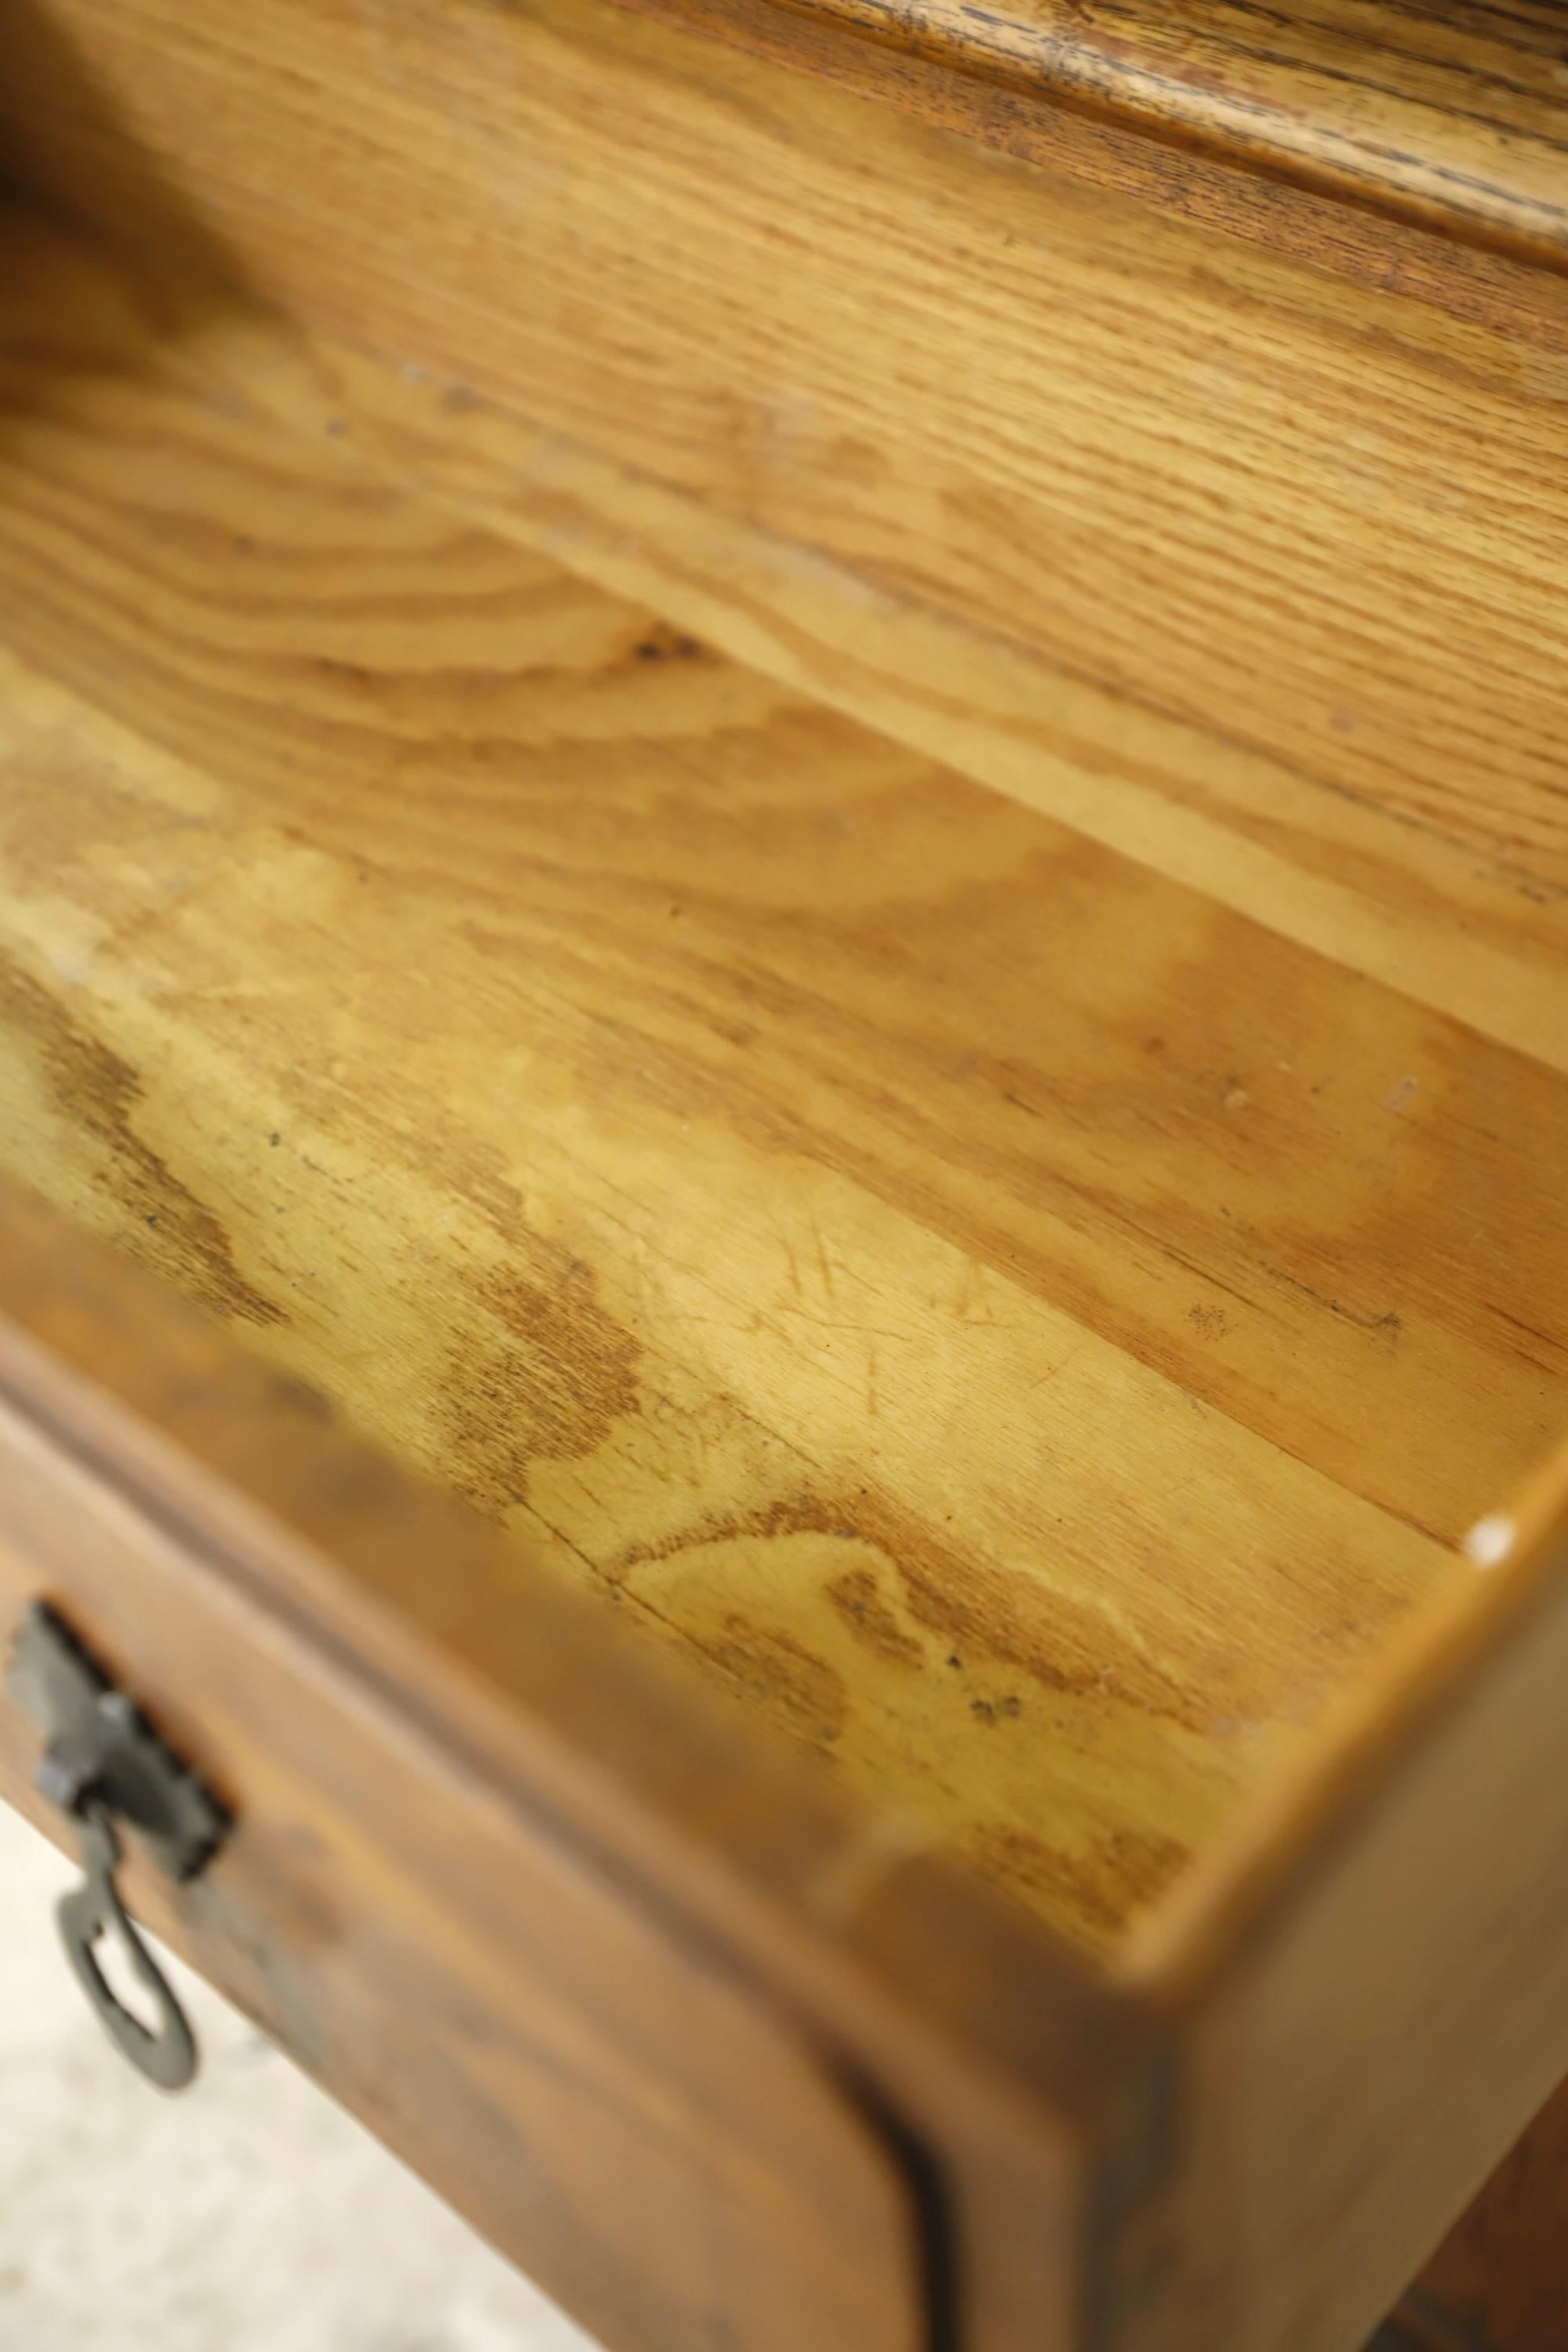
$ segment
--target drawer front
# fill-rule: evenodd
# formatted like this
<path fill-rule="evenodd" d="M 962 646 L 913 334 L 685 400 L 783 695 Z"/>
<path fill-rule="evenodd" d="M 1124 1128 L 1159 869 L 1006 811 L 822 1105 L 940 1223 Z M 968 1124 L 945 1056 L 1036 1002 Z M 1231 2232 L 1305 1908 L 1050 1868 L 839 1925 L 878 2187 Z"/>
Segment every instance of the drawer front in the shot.
<path fill-rule="evenodd" d="M 391 1647 L 377 1657 L 307 1597 L 282 1534 L 45 1359 L 31 1340 L 0 1330 L 0 1614 L 8 1638 L 36 1600 L 48 1600 L 234 1811 L 232 1836 L 201 1879 L 170 1892 L 144 1855 L 127 1861 L 131 1906 L 612 2347 L 911 2352 L 925 2335 L 917 2259 L 918 2210 L 893 2141 L 825 2051 L 670 1903 L 584 1839 L 479 1731 L 456 1724 L 439 1693 L 411 1690 Z M 49 1809 L 33 1790 L 38 1729 L 9 1704 L 0 1709 L 0 1792 L 49 1828 Z"/>

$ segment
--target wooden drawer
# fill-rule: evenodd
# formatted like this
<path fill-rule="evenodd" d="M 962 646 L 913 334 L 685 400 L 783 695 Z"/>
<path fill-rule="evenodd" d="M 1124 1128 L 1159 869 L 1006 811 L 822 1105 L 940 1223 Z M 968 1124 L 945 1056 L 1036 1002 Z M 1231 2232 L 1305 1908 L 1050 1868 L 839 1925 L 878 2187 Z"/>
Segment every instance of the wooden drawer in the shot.
<path fill-rule="evenodd" d="M 1568 2063 L 1568 1786 L 1563 1775 L 1568 1389 L 1568 985 L 1551 751 L 1561 698 L 1560 279 L 1524 259 L 1531 182 L 1444 245 L 1433 188 L 1402 183 L 1307 261 L 1296 194 L 1263 207 L 1204 162 L 1215 220 L 1169 216 L 1121 168 L 1142 131 L 1047 112 L 1007 156 L 979 102 L 931 127 L 940 29 L 874 105 L 855 9 L 713 8 L 740 47 L 599 6 L 270 6 L 249 18 L 62 0 L 18 19 L 0 371 L 0 1603 L 50 1601 L 229 1807 L 233 1835 L 186 1889 L 132 1859 L 134 1905 L 612 2346 L 773 2352 L 1353 2352 Z M 5 1792 L 42 1817 L 35 1727 L 0 1709 Z M 752 199 L 787 166 L 822 198 L 818 240 Z M 1343 150 L 1299 203 L 1335 215 Z"/>
<path fill-rule="evenodd" d="M 613 2340 L 685 2347 L 724 2341 L 741 2304 L 751 2340 L 914 2347 L 923 2344 L 923 2180 L 910 2147 L 832 2034 L 761 1984 L 744 1955 L 679 1894 L 680 1865 L 659 1852 L 652 1818 L 615 1825 L 614 1754 L 668 1798 L 702 1804 L 701 1780 L 736 1769 L 731 1750 L 700 1752 L 671 1692 L 624 1663 L 615 1633 L 516 1591 L 481 1534 L 332 1435 L 289 1382 L 230 1361 L 227 1351 L 9 1193 L 3 1251 L 8 1308 L 60 1345 L 52 1358 L 12 1325 L 0 1373 L 0 1597 L 10 1626 L 40 1597 L 55 1604 L 231 1805 L 237 1831 L 217 1865 L 179 1895 L 147 1866 L 134 1886 L 142 1907 L 281 2042 Z M 13 1715 L 6 1726 L 4 1790 L 58 1833 L 59 1819 L 31 1791 L 37 1734 Z M 802 1852 L 767 1855 L 783 1871 L 833 1860 L 833 1823 L 763 1815 L 758 1844 L 794 1833 Z M 432 1577 L 449 1587 L 436 1640 L 388 1621 L 387 1593 Z M 558 1713 L 584 1751 L 563 1771 L 546 1722 Z M 104 1393 L 122 1386 L 141 1411 L 131 1418 Z M 513 1705 L 498 1703 L 496 1665 L 513 1684 Z M 92 1387 L 64 1369 L 70 1356 L 92 1366 Z"/>

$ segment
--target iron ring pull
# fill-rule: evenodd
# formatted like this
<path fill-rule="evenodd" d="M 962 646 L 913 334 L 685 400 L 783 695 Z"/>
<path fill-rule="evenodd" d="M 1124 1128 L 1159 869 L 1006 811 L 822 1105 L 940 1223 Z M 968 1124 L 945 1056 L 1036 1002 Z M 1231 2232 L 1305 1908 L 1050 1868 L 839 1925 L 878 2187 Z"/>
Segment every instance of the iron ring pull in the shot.
<path fill-rule="evenodd" d="M 67 1955 L 95 2013 L 120 2052 L 152 2083 L 169 2093 L 184 2089 L 195 2078 L 199 2061 L 194 2032 L 176 1996 L 128 1915 L 115 1882 L 121 1849 L 110 1812 L 101 1801 L 89 1793 L 74 1811 L 86 1877 L 83 1884 L 59 1900 L 56 1915 Z M 100 1964 L 97 1947 L 105 1934 L 117 1937 L 140 1983 L 145 1988 L 157 2011 L 158 2024 L 151 2030 L 117 1998 Z"/>
<path fill-rule="evenodd" d="M 66 1955 L 96 2017 L 120 2052 L 147 2080 L 167 2092 L 180 2091 L 192 2082 L 199 2065 L 195 2037 L 180 2002 L 126 1911 L 117 1883 L 123 1832 L 130 1831 L 169 1884 L 185 1885 L 203 1874 L 231 1826 L 224 1806 L 162 1738 L 132 1699 L 113 1682 L 69 1624 L 48 1603 L 37 1603 L 22 1620 L 4 1676 L 6 1691 L 40 1727 L 46 1741 L 35 1785 L 71 1824 L 79 1845 L 85 1882 L 58 1903 L 57 1919 Z M 154 2022 L 146 2025 L 116 1994 L 102 1966 L 100 1946 L 112 1938 L 151 2002 Z"/>

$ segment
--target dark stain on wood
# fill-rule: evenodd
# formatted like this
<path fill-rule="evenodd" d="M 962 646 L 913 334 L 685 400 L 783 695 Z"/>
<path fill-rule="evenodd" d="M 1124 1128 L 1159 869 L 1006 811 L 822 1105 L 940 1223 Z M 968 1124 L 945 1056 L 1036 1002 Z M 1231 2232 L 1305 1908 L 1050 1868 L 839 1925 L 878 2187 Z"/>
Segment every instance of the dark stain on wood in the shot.
<path fill-rule="evenodd" d="M 1070 1888 L 1074 1907 L 1088 1924 L 1108 1937 L 1123 1930 L 1129 1914 L 1153 1900 L 1176 1879 L 1191 1859 L 1185 1848 L 1171 1838 L 1118 1832 L 1097 1843 L 1091 1853 L 1077 1853 L 1043 1837 L 993 1822 L 973 1825 L 962 1842 L 965 1855 L 984 1874 L 1016 1890 L 1024 1899 L 1060 1906 L 1064 1891 Z"/>
<path fill-rule="evenodd" d="M 618 1421 L 640 1411 L 639 1343 L 601 1307 L 590 1269 L 538 1237 L 513 1229 L 510 1253 L 533 1265 L 533 1278 L 521 1276 L 510 1267 L 473 1274 L 468 1286 L 479 1312 L 454 1352 L 440 1409 L 444 1427 L 443 1466 L 458 1492 L 494 1516 L 526 1497 L 531 1468 L 541 1460 L 581 1459 L 597 1450 Z"/>
<path fill-rule="evenodd" d="M 829 1747 L 840 1736 L 849 1717 L 849 1695 L 842 1677 L 832 1665 L 780 1629 L 763 1626 L 736 1612 L 725 1616 L 721 1633 L 699 1638 L 695 1645 L 742 1695 L 762 1701 L 775 1722 L 813 1747 Z"/>
<path fill-rule="evenodd" d="M 881 1593 L 876 1576 L 869 1567 L 858 1566 L 830 1580 L 826 1589 L 828 1599 L 859 1643 L 888 1663 L 919 1668 L 926 1662 L 921 1644 L 905 1632 Z"/>
<path fill-rule="evenodd" d="M 103 1156 L 107 1168 L 96 1180 L 111 1191 L 124 1215 L 111 1221 L 117 1235 L 127 1223 L 135 1226 L 135 1255 L 199 1306 L 234 1321 L 261 1328 L 287 1321 L 283 1309 L 247 1281 L 236 1264 L 227 1234 L 216 1215 L 193 1194 L 135 1129 L 134 1114 L 144 1095 L 142 1081 L 107 1045 L 70 1022 L 59 997 L 40 985 L 9 956 L 0 956 L 0 1018 L 10 1032 L 30 1040 L 58 1109 Z"/>

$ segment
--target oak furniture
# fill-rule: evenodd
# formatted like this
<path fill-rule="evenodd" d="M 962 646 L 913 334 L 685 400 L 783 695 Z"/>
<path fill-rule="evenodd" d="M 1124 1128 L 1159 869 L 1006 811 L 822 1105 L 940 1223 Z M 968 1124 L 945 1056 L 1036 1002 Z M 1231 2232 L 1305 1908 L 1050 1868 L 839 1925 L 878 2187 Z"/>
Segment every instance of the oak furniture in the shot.
<path fill-rule="evenodd" d="M 182 1881 L 126 1829 L 125 1899 L 619 2352 L 1355 2352 L 1568 2066 L 1568 43 L 1552 5 L 893 0 L 10 0 L 0 82 L 0 1637 L 57 1626 L 218 1809 L 222 1842 Z M 102 1769 L 38 1774 L 40 1720 L 0 1704 L 0 1789 L 68 1840 Z"/>

